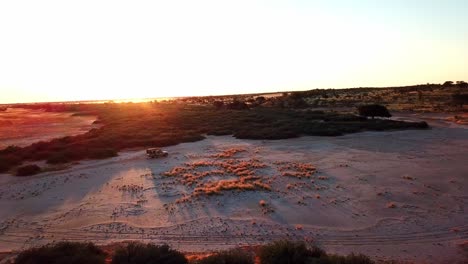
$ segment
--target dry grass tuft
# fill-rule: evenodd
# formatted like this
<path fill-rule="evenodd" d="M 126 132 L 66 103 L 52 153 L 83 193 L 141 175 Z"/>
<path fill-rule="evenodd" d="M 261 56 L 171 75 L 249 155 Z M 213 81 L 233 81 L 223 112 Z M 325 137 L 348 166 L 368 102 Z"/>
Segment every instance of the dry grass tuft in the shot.
<path fill-rule="evenodd" d="M 247 151 L 245 148 L 235 147 L 236 148 L 231 148 L 223 151 L 223 152 L 213 155 L 211 156 L 214 158 L 223 158 L 221 159 L 227 158 L 231 158 L 237 154 L 238 153 L 242 152 L 246 152 Z"/>
<path fill-rule="evenodd" d="M 293 177 L 301 179 L 302 178 L 310 178 L 316 171 L 316 167 L 310 164 L 306 163 L 296 163 L 276 162 L 277 168 L 279 172 L 280 170 L 281 175 L 285 177 Z"/>

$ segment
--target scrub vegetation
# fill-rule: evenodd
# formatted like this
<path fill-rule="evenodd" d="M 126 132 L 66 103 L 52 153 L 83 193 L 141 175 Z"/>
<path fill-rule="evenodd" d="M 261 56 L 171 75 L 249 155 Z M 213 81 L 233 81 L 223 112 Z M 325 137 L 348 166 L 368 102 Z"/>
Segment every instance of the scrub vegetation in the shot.
<path fill-rule="evenodd" d="M 72 112 L 82 115 L 94 115 L 99 117 L 96 123 L 101 125 L 81 135 L 64 137 L 45 142 L 38 142 L 26 147 L 10 146 L 0 151 L 0 172 L 7 172 L 27 161 L 39 161 L 44 160 L 49 164 L 62 164 L 87 159 L 102 159 L 116 156 L 122 149 L 149 147 L 164 147 L 186 142 L 192 142 L 204 139 L 205 135 L 231 135 L 240 139 L 254 139 L 271 140 L 292 138 L 305 135 L 318 136 L 339 136 L 344 134 L 365 131 L 377 131 L 401 129 L 424 129 L 429 127 L 426 122 L 405 122 L 379 118 L 371 119 L 357 114 L 356 107 L 363 104 L 356 101 L 352 110 L 343 112 L 315 110 L 316 104 L 310 102 L 312 94 L 320 94 L 328 105 L 328 90 L 313 91 L 306 92 L 286 93 L 279 96 L 270 98 L 250 95 L 240 96 L 186 98 L 171 101 L 138 103 L 66 104 L 38 104 L 9 106 L 36 109 L 42 109 L 53 112 Z"/>
<path fill-rule="evenodd" d="M 202 257 L 188 260 L 184 254 L 166 245 L 145 244 L 138 242 L 131 242 L 125 243 L 113 250 L 104 250 L 92 243 L 62 242 L 55 244 L 51 244 L 36 248 L 29 249 L 20 253 L 15 260 L 15 264 L 73 264 L 77 263 L 98 264 L 110 263 L 113 264 L 148 264 L 152 263 L 165 264 L 250 264 L 258 263 L 265 264 L 287 264 L 291 263 L 298 264 L 373 264 L 374 262 L 368 257 L 364 255 L 356 255 L 352 254 L 345 256 L 327 254 L 324 250 L 314 246 L 308 246 L 303 242 L 278 241 L 266 245 L 248 249 L 241 248 L 207 254 Z"/>

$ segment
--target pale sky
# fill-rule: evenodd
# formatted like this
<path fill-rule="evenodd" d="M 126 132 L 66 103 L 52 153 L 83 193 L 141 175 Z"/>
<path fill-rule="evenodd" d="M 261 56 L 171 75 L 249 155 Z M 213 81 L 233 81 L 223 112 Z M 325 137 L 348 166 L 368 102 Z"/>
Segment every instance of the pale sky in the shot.
<path fill-rule="evenodd" d="M 393 86 L 426 83 L 440 83 L 447 80 L 468 80 L 468 0 L 380 0 L 345 1 L 332 0 L 288 1 L 224 0 L 108 1 L 46 1 L 0 0 L 0 103 L 181 96 L 226 94 L 371 86 Z"/>

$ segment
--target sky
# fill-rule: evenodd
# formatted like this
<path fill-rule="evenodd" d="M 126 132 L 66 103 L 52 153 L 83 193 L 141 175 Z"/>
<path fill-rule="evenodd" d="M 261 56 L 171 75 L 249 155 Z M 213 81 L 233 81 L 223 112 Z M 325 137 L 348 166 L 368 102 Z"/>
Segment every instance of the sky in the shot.
<path fill-rule="evenodd" d="M 47 1 L 0 0 L 0 103 L 137 98 L 229 94 L 354 87 L 395 86 L 428 83 L 441 83 L 447 80 L 468 80 L 468 0 L 364 0 L 358 1 L 320 0 L 235 0 L 231 1 L 215 0 L 127 1 L 113 0 Z"/>

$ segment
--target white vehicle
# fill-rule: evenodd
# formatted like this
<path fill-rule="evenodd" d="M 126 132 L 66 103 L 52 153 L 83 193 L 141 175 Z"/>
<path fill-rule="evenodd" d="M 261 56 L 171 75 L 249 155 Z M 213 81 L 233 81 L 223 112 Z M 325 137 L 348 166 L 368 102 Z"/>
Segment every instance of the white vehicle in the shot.
<path fill-rule="evenodd" d="M 146 150 L 146 155 L 150 158 L 157 158 L 166 157 L 168 156 L 168 152 L 166 151 L 164 151 L 158 148 L 150 148 Z"/>

